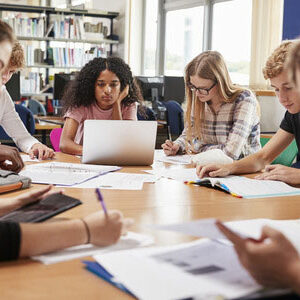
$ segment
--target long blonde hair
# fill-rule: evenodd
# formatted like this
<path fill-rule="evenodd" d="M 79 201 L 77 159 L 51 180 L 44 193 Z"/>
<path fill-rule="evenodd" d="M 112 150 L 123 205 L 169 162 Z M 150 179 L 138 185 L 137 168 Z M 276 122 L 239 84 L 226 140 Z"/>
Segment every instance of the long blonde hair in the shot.
<path fill-rule="evenodd" d="M 233 84 L 230 78 L 229 73 L 222 55 L 216 51 L 206 51 L 195 57 L 186 67 L 185 72 L 185 86 L 186 100 L 187 104 L 185 117 L 186 131 L 187 136 L 186 145 L 187 152 L 195 152 L 194 147 L 190 148 L 188 144 L 192 145 L 192 139 L 195 138 L 201 139 L 203 131 L 205 116 L 205 103 L 196 100 L 196 93 L 191 91 L 190 87 L 190 76 L 196 75 L 202 78 L 211 80 L 216 83 L 220 97 L 222 98 L 224 102 L 229 103 L 234 102 L 240 93 L 246 89 Z M 191 118 L 192 110 L 193 110 L 194 123 L 192 128 Z"/>

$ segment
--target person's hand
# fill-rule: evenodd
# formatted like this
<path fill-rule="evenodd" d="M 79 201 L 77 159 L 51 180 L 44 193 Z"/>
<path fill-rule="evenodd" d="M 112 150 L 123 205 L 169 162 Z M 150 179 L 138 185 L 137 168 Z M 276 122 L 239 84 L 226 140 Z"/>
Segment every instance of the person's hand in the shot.
<path fill-rule="evenodd" d="M 0 145 L 0 168 L 3 169 L 18 172 L 24 167 L 24 164 L 22 159 L 17 148 L 4 145 Z"/>
<path fill-rule="evenodd" d="M 40 143 L 37 143 L 33 145 L 30 150 L 29 153 L 30 158 L 32 158 L 32 159 L 36 157 L 37 158 L 40 160 L 43 160 L 49 158 L 53 158 L 55 154 L 53 149 L 51 149 L 44 145 Z"/>
<path fill-rule="evenodd" d="M 124 91 L 121 91 L 117 99 L 116 103 L 121 104 L 122 101 L 128 96 L 129 92 L 129 85 L 128 85 L 122 90 Z"/>
<path fill-rule="evenodd" d="M 95 212 L 82 219 L 86 222 L 90 232 L 90 242 L 98 246 L 107 246 L 116 243 L 119 239 L 122 234 L 126 234 L 128 227 L 133 223 L 132 219 L 123 218 L 122 213 L 118 211 L 109 211 L 107 216 L 102 212 Z"/>
<path fill-rule="evenodd" d="M 167 156 L 169 156 L 176 155 L 179 150 L 180 146 L 180 145 L 169 140 L 166 140 L 165 143 L 164 143 L 161 145 L 164 152 Z"/>
<path fill-rule="evenodd" d="M 229 167 L 230 166 L 226 165 L 209 164 L 204 166 L 200 165 L 197 165 L 196 169 L 196 173 L 199 178 L 208 177 L 225 177 L 231 174 L 231 172 Z"/>
<path fill-rule="evenodd" d="M 62 193 L 62 191 L 52 191 L 52 186 L 50 185 L 41 189 L 35 190 L 30 192 L 24 193 L 19 196 L 12 198 L 5 198 L 1 199 L 0 210 L 0 215 L 2 215 L 9 212 L 24 206 L 28 204 L 33 203 L 39 200 L 41 200 L 48 196 L 52 194 L 58 193 Z"/>
<path fill-rule="evenodd" d="M 275 165 L 267 165 L 265 168 L 265 172 L 255 177 L 255 179 L 268 180 L 276 180 L 285 182 L 289 184 L 300 184 L 300 170 L 298 169 L 277 164 Z"/>
<path fill-rule="evenodd" d="M 300 258 L 297 251 L 289 240 L 280 232 L 267 226 L 263 226 L 262 234 L 259 241 L 254 241 L 250 239 L 244 239 L 236 234 L 234 233 L 221 223 L 217 222 L 216 224 L 220 230 L 233 244 L 238 255 L 238 257 L 241 263 L 255 280 L 260 284 L 268 287 L 291 288 L 297 289 L 299 292 L 299 284 L 298 280 L 300 273 Z"/>

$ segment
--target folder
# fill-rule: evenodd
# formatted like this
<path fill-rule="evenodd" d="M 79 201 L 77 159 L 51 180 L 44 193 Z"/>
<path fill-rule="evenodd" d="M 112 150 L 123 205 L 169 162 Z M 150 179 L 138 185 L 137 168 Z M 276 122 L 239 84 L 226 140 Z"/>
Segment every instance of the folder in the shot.
<path fill-rule="evenodd" d="M 85 264 L 85 268 L 89 271 L 93 273 L 104 280 L 123 291 L 132 296 L 135 298 L 137 298 L 134 294 L 129 291 L 122 283 L 115 280 L 113 276 L 104 268 L 98 263 L 94 261 L 81 261 Z"/>

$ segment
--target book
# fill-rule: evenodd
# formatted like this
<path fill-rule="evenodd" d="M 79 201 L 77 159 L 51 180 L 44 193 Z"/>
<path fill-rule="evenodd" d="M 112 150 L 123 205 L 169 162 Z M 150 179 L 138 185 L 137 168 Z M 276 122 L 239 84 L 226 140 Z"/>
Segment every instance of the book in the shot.
<path fill-rule="evenodd" d="M 260 180 L 252 179 L 241 176 L 229 176 L 224 178 L 205 178 L 194 181 L 186 182 L 189 184 L 195 184 L 201 186 L 216 188 L 224 191 L 234 196 L 241 198 L 259 198 L 270 197 L 289 196 L 300 195 L 300 189 L 290 186 L 285 183 L 280 181 L 264 180 Z"/>

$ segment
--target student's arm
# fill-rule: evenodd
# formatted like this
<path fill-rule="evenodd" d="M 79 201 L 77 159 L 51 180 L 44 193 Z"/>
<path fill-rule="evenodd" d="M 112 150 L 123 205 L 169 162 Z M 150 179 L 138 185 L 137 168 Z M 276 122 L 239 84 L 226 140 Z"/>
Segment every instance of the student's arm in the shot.
<path fill-rule="evenodd" d="M 82 145 L 80 145 L 74 142 L 74 141 L 78 128 L 79 125 L 77 121 L 71 118 L 66 118 L 63 129 L 60 141 L 60 150 L 65 153 L 76 155 L 82 155 Z"/>
<path fill-rule="evenodd" d="M 33 224 L 21 224 L 21 236 L 20 257 L 25 257 L 54 251 L 68 247 L 84 244 L 88 242 L 98 246 L 107 246 L 117 242 L 121 235 L 125 233 L 128 227 L 133 222 L 129 219 L 124 219 L 119 211 L 109 211 L 107 218 L 103 212 L 98 211 L 82 219 L 78 219 L 65 221 Z"/>
<path fill-rule="evenodd" d="M 197 168 L 197 175 L 201 178 L 206 176 L 215 177 L 222 177 L 227 176 L 231 174 L 241 174 L 252 173 L 260 171 L 268 164 L 269 164 L 291 143 L 294 137 L 294 135 L 283 130 L 279 129 L 277 132 L 263 148 L 258 152 L 240 160 L 234 162 L 230 164 L 222 165 L 216 165 L 212 164 L 204 166 L 198 165 Z"/>
<path fill-rule="evenodd" d="M 40 200 L 53 193 L 59 193 L 62 191 L 50 191 L 52 187 L 53 186 L 49 185 L 44 188 L 36 190 L 21 194 L 20 196 L 11 198 L 2 198 L 0 202 L 0 216 L 10 212 L 26 205 L 37 201 Z"/>
<path fill-rule="evenodd" d="M 254 279 L 260 284 L 267 287 L 290 288 L 299 294 L 300 294 L 300 258 L 298 253 L 292 244 L 283 234 L 278 231 L 266 226 L 263 229 L 261 238 L 259 242 L 241 238 L 221 223 L 218 222 L 217 225 L 220 230 L 233 244 L 238 255 L 238 257 L 241 263 Z"/>

